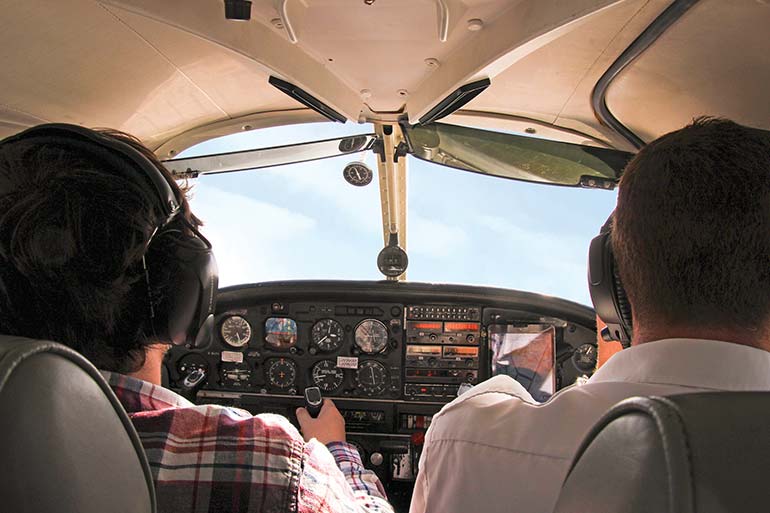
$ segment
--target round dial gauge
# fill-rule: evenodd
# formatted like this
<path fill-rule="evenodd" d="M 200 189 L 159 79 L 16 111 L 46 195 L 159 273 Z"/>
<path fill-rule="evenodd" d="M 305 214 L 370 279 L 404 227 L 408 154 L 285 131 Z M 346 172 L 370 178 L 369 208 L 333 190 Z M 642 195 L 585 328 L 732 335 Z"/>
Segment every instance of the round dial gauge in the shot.
<path fill-rule="evenodd" d="M 221 325 L 220 332 L 225 343 L 235 348 L 241 348 L 247 345 L 251 338 L 252 334 L 251 326 L 246 319 L 240 316 L 230 316 L 225 319 Z"/>
<path fill-rule="evenodd" d="M 293 361 L 283 358 L 272 360 L 268 366 L 266 371 L 268 383 L 277 388 L 287 389 L 293 386 L 295 382 L 297 371 L 296 365 Z"/>
<path fill-rule="evenodd" d="M 343 176 L 348 183 L 355 186 L 365 186 L 372 182 L 373 176 L 373 172 L 364 162 L 354 162 L 347 164 L 343 171 Z"/>
<path fill-rule="evenodd" d="M 323 360 L 318 362 L 313 366 L 311 371 L 313 383 L 325 392 L 331 392 L 337 389 L 342 385 L 344 377 L 344 373 L 342 369 L 337 368 L 336 363 L 331 360 Z"/>
<path fill-rule="evenodd" d="M 343 328 L 340 323 L 332 319 L 324 319 L 315 323 L 312 329 L 312 343 L 322 351 L 333 351 L 340 347 L 343 339 Z"/>
<path fill-rule="evenodd" d="M 384 323 L 378 320 L 372 319 L 367 319 L 358 324 L 355 330 L 355 343 L 364 353 L 371 354 L 376 354 L 381 352 L 386 348 L 388 340 L 388 330 Z"/>
<path fill-rule="evenodd" d="M 356 377 L 356 382 L 359 390 L 369 396 L 382 394 L 386 390 L 388 383 L 388 376 L 386 367 L 382 364 L 373 360 L 368 360 L 360 363 Z"/>
<path fill-rule="evenodd" d="M 574 351 L 572 356 L 574 365 L 582 372 L 591 373 L 596 369 L 598 354 L 597 348 L 592 344 L 587 343 L 580 346 Z"/>

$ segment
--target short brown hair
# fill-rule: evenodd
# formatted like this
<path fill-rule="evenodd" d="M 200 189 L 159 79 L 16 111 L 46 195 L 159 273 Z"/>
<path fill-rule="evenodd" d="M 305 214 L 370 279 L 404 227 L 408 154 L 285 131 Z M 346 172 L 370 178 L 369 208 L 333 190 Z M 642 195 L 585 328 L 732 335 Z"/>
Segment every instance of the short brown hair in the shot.
<path fill-rule="evenodd" d="M 663 136 L 644 147 L 628 165 L 621 179 L 612 240 L 620 274 L 637 319 L 674 325 L 729 328 L 742 326 L 751 329 L 762 327 L 770 320 L 770 134 L 723 119 L 699 118 L 686 127 Z"/>

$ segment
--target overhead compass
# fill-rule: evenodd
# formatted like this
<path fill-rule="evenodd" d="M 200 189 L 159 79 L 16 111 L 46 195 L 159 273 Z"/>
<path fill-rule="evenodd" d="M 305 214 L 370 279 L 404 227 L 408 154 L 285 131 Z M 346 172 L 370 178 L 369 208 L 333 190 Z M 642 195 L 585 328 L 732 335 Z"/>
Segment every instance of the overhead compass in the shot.
<path fill-rule="evenodd" d="M 373 171 L 365 163 L 358 161 L 352 162 L 346 165 L 343 171 L 343 176 L 348 183 L 355 186 L 365 186 L 372 182 L 373 176 Z"/>

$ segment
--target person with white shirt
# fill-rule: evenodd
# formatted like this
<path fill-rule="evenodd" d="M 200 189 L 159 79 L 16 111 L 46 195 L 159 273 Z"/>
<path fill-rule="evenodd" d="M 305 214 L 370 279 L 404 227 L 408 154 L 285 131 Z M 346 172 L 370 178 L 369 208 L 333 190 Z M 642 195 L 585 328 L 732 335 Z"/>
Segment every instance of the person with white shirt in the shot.
<path fill-rule="evenodd" d="M 510 512 L 551 513 L 574 454 L 589 429 L 612 405 L 628 397 L 672 394 L 694 391 L 770 391 L 770 134 L 721 119 L 701 118 L 684 128 L 663 136 L 642 149 L 628 165 L 620 181 L 617 206 L 608 237 L 617 270 L 630 307 L 629 318 L 617 331 L 627 330 L 631 347 L 616 354 L 583 385 L 566 388 L 541 405 L 517 382 L 506 375 L 495 376 L 448 404 L 435 416 L 426 435 L 410 513 Z"/>

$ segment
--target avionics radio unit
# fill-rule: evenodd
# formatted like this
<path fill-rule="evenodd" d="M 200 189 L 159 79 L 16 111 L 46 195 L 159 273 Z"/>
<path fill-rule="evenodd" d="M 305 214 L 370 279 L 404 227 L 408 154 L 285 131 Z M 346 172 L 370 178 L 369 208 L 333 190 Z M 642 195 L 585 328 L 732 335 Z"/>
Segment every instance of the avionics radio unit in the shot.
<path fill-rule="evenodd" d="M 479 357 L 479 345 L 481 330 L 480 317 L 481 307 L 463 306 L 429 305 L 425 306 L 408 306 L 406 310 L 406 346 L 405 350 L 406 382 L 404 393 L 406 399 L 421 400 L 431 398 L 447 400 L 456 397 L 459 385 L 463 383 L 474 384 L 478 382 Z"/>

